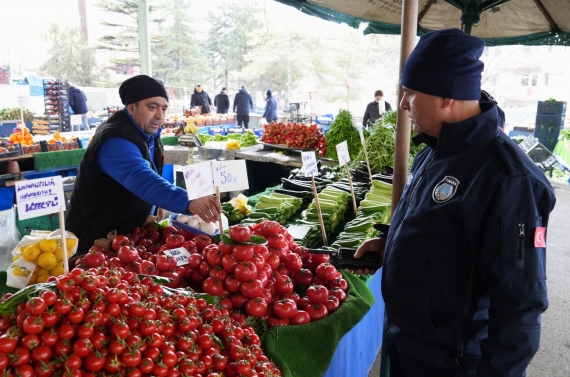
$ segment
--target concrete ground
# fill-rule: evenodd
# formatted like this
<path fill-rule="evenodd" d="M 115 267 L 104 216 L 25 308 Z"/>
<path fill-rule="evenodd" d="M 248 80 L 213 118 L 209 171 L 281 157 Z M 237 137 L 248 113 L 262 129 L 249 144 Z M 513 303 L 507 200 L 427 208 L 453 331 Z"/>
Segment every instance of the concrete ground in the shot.
<path fill-rule="evenodd" d="M 556 192 L 557 202 L 550 219 L 547 236 L 547 270 L 549 302 L 549 308 L 542 316 L 541 346 L 527 369 L 527 377 L 570 377 L 570 242 L 570 186 L 555 182 L 553 186 Z M 380 372 L 380 353 L 377 360 L 369 374 L 369 377 L 378 377 Z"/>

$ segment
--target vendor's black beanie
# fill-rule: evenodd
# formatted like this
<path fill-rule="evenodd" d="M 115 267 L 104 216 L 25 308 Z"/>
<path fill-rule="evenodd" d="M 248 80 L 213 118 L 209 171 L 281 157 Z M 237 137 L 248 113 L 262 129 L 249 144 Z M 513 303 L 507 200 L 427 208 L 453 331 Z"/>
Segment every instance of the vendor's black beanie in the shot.
<path fill-rule="evenodd" d="M 271 96 L 272 95 L 272 91 L 268 89 L 266 92 L 266 95 Z"/>
<path fill-rule="evenodd" d="M 157 97 L 163 97 L 168 101 L 167 91 L 162 83 L 155 79 L 146 75 L 138 75 L 125 80 L 121 85 L 119 89 L 119 94 L 122 102 L 125 106 L 148 98 Z"/>
<path fill-rule="evenodd" d="M 407 88 L 423 93 L 446 98 L 461 100 L 479 100 L 481 95 L 480 85 L 484 64 L 479 59 L 484 49 L 485 43 L 482 39 L 471 36 L 458 29 L 446 29 L 422 35 L 417 45 L 410 55 L 404 66 L 400 83 Z"/>

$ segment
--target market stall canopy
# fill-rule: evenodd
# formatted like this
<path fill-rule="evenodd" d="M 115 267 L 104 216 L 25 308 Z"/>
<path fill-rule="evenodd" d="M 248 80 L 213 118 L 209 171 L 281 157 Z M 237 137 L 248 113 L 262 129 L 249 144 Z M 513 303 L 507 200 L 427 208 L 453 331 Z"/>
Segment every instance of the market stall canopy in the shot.
<path fill-rule="evenodd" d="M 472 35 L 485 39 L 487 46 L 520 44 L 529 45 L 570 45 L 570 0 L 425 0 L 420 3 L 418 15 L 418 34 L 448 28 L 461 28 Z M 363 23 L 369 24 L 363 34 L 400 34 L 402 13 L 402 1 L 394 0 L 275 0 L 281 3 L 289 5 L 307 14 L 335 22 L 347 24 L 357 29 Z"/>

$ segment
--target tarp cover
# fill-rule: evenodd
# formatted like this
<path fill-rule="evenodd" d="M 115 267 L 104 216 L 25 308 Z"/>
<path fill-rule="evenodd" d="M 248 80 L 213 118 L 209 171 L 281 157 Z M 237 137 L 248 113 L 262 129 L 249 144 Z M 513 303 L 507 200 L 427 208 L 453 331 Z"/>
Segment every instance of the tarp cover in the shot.
<path fill-rule="evenodd" d="M 570 0 L 514 0 L 503 2 L 496 0 L 487 0 L 485 4 L 495 4 L 482 12 L 477 26 L 473 26 L 471 34 L 485 39 L 488 46 L 514 44 L 538 45 L 542 44 L 563 45 L 570 44 Z M 305 13 L 332 21 L 345 23 L 357 29 L 361 23 L 369 23 L 364 33 L 400 34 L 400 28 L 403 0 L 275 0 L 294 7 Z M 420 21 L 418 25 L 418 34 L 448 28 L 461 28 L 462 9 L 457 8 L 470 1 L 464 0 L 421 0 L 419 7 Z M 539 9 L 537 3 L 542 4 L 547 15 Z"/>

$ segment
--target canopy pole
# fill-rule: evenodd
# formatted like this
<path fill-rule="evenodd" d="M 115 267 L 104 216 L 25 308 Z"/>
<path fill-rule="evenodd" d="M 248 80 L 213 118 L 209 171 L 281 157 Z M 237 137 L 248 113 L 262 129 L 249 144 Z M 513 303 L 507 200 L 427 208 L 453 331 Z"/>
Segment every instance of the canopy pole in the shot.
<path fill-rule="evenodd" d="M 410 127 L 410 121 L 406 111 L 402 110 L 399 105 L 403 96 L 402 86 L 398 84 L 398 99 L 397 122 L 395 153 L 393 182 L 392 203 L 392 213 L 393 213 L 401 197 L 404 186 L 407 178 L 408 168 L 411 130 Z M 418 0 L 404 0 L 402 4 L 401 44 L 400 55 L 400 71 L 399 83 L 405 62 L 411 53 L 416 43 L 418 11 Z"/>
<path fill-rule="evenodd" d="M 141 74 L 152 76 L 151 53 L 150 44 L 149 21 L 149 5 L 147 0 L 139 0 L 138 5 L 138 27 L 139 45 L 141 65 Z"/>

